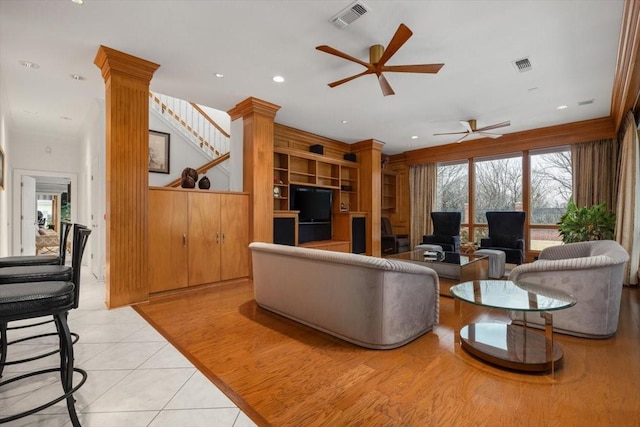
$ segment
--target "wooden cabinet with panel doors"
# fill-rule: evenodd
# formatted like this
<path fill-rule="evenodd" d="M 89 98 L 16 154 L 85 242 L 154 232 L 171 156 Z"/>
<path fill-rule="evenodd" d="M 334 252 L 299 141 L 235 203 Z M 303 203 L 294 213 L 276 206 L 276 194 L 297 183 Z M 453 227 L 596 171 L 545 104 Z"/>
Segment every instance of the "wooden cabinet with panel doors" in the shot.
<path fill-rule="evenodd" d="M 151 188 L 149 192 L 149 288 L 151 293 L 177 289 L 249 276 L 248 228 L 248 195 L 240 193 L 230 193 L 168 188 Z"/>

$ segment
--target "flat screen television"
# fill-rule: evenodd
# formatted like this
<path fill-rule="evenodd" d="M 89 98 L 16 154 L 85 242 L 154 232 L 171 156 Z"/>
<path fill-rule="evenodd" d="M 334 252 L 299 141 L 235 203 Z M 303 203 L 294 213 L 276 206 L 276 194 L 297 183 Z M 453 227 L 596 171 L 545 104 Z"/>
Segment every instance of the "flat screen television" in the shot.
<path fill-rule="evenodd" d="M 299 223 L 308 223 L 331 222 L 332 195 L 332 190 L 328 189 L 301 185 L 292 185 L 290 187 L 290 210 L 299 210 Z"/>

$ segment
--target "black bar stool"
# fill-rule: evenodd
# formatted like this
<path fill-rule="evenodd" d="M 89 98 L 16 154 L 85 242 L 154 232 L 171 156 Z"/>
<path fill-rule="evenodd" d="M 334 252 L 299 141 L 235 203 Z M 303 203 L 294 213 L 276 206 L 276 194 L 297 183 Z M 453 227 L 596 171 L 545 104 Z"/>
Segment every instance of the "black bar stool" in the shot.
<path fill-rule="evenodd" d="M 66 257 L 66 250 L 68 238 L 73 223 L 62 222 L 62 233 L 60 238 L 59 255 L 46 255 L 24 256 L 20 256 L 0 257 L 0 268 L 9 267 L 39 265 L 65 265 Z"/>
<path fill-rule="evenodd" d="M 6 344 L 6 327 L 8 322 L 45 316 L 53 316 L 58 334 L 60 346 L 60 364 L 59 368 L 44 369 L 20 375 L 0 383 L 0 388 L 5 387 L 9 384 L 38 375 L 59 371 L 64 394 L 55 399 L 30 410 L 0 418 L 0 424 L 13 421 L 33 414 L 66 399 L 67 407 L 73 426 L 80 426 L 75 407 L 75 400 L 73 395 L 85 382 L 87 378 L 87 372 L 79 368 L 74 367 L 74 356 L 72 340 L 67 322 L 68 310 L 77 305 L 76 292 L 76 286 L 71 282 L 29 282 L 3 285 L 0 294 L 0 340 Z M 75 387 L 73 383 L 73 375 L 75 371 L 83 377 Z M 2 346 L 0 357 L 3 362 L 6 358 L 6 346 Z"/>
<path fill-rule="evenodd" d="M 70 282 L 74 284 L 74 300 L 72 308 L 78 308 L 81 276 L 81 267 L 82 259 L 88 238 L 92 231 L 85 226 L 77 224 L 74 228 L 74 234 L 72 258 L 72 266 L 42 266 L 20 267 L 8 267 L 0 270 L 1 271 L 11 271 L 15 270 L 22 273 L 15 276 L 12 283 L 0 283 L 0 295 L 4 295 L 5 291 L 10 285 L 25 286 L 31 283 L 40 283 L 43 287 L 47 283 Z M 7 335 L 8 330 L 37 326 L 52 321 L 48 320 L 17 327 L 9 328 L 6 323 L 0 326 L 1 330 L 0 345 L 0 378 L 5 366 L 23 363 L 46 357 L 61 351 L 57 348 L 45 353 L 18 360 L 7 361 L 8 345 L 43 337 L 60 334 L 59 332 L 34 335 L 9 342 Z M 75 343 L 79 338 L 78 334 L 70 333 Z M 24 278 L 24 282 L 16 282 L 20 278 Z M 36 270 L 37 273 L 29 273 L 30 270 Z M 5 276 L 6 279 L 11 276 Z"/>

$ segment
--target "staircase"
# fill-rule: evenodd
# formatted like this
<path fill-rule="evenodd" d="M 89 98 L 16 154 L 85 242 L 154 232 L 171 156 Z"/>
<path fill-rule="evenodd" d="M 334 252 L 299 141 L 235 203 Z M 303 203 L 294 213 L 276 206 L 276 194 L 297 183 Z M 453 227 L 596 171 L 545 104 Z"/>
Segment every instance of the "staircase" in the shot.
<path fill-rule="evenodd" d="M 150 108 L 163 117 L 178 132 L 185 138 L 201 150 L 211 161 L 229 153 L 230 149 L 230 135 L 223 129 L 196 104 L 183 100 L 156 93 L 150 92 Z"/>

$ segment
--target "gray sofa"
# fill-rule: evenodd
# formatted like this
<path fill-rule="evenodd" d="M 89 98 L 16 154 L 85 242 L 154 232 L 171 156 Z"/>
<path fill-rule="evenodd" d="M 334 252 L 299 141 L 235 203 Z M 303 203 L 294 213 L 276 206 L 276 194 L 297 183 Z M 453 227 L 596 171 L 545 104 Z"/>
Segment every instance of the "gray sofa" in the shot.
<path fill-rule="evenodd" d="M 561 290 L 574 296 L 577 301 L 576 305 L 568 309 L 553 312 L 554 331 L 562 333 L 589 338 L 607 338 L 613 335 L 617 330 L 621 300 L 624 266 L 630 257 L 616 241 L 605 240 L 575 243 L 549 247 L 541 252 L 537 261 L 515 267 L 509 275 L 509 280 L 538 284 Z M 542 325 L 543 321 L 538 314 L 529 313 L 526 318 L 528 324 Z M 519 312 L 512 312 L 512 319 L 520 324 L 524 316 Z"/>
<path fill-rule="evenodd" d="M 261 307 L 357 345 L 374 349 L 388 349 L 402 346 L 429 331 L 438 322 L 439 306 L 439 286 L 437 274 L 428 267 L 395 260 L 306 248 L 255 242 L 249 245 L 252 254 L 254 291 L 257 304 Z"/>

